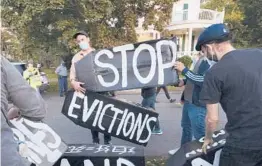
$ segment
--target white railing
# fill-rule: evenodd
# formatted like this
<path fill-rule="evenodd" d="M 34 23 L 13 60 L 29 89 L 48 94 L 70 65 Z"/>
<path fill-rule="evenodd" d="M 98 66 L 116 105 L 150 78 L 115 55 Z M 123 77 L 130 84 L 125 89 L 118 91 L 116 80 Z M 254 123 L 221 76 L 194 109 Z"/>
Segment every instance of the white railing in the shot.
<path fill-rule="evenodd" d="M 197 51 L 181 51 L 177 52 L 177 58 L 179 58 L 185 56 L 191 56 L 191 57 L 199 54 L 199 52 Z"/>
<path fill-rule="evenodd" d="M 208 21 L 214 23 L 222 23 L 224 18 L 224 12 L 219 12 L 214 10 L 204 9 L 199 9 L 201 10 L 192 11 L 188 11 L 186 10 L 182 11 L 178 11 L 174 13 L 172 17 L 171 24 L 174 24 L 183 23 L 183 21 L 198 22 Z"/>
<path fill-rule="evenodd" d="M 222 19 L 223 19 L 223 12 L 218 12 L 213 10 L 205 9 L 201 9 L 199 13 L 199 20 L 211 20 L 218 21 Z"/>

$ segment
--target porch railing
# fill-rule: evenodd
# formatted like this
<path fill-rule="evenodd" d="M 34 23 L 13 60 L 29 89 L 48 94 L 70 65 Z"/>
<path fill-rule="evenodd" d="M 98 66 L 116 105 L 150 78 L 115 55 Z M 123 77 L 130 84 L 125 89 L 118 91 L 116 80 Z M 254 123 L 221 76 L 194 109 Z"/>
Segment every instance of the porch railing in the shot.
<path fill-rule="evenodd" d="M 199 52 L 197 51 L 181 51 L 177 52 L 177 58 L 183 57 L 184 56 L 188 56 L 192 57 L 199 54 Z"/>
<path fill-rule="evenodd" d="M 173 14 L 171 22 L 174 24 L 179 22 L 188 21 L 214 21 L 214 23 L 218 23 L 223 22 L 224 16 L 224 12 L 220 12 L 213 10 L 205 9 L 201 9 L 197 11 L 190 11 L 186 10 L 182 11 L 178 11 Z M 193 15 L 197 17 L 191 17 L 190 19 L 189 15 Z M 192 13 L 193 12 L 195 13 Z"/>

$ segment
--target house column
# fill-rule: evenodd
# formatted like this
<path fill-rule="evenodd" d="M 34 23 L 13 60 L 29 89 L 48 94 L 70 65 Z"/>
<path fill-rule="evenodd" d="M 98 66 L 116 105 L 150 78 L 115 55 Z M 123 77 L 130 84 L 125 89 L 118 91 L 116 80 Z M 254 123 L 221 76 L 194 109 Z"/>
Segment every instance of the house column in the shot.
<path fill-rule="evenodd" d="M 193 29 L 191 28 L 189 28 L 188 41 L 188 53 L 190 53 L 192 48 L 192 33 Z"/>

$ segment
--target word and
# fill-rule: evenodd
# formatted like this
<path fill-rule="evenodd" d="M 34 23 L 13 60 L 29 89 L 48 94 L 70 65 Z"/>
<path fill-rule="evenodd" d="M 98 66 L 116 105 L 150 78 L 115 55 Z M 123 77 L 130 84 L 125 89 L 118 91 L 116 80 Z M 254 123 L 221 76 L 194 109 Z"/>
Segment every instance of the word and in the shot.
<path fill-rule="evenodd" d="M 82 126 L 88 128 L 97 130 L 135 143 L 146 145 L 150 138 L 152 129 L 156 123 L 158 114 L 141 107 L 131 106 L 130 104 L 123 102 L 107 97 L 98 94 L 93 92 L 88 92 L 87 95 L 75 92 L 72 92 L 71 97 L 65 100 L 65 102 L 71 101 L 69 106 L 63 108 L 64 112 L 68 118 Z"/>
<path fill-rule="evenodd" d="M 134 44 L 130 44 L 119 46 L 113 48 L 113 52 L 107 49 L 104 49 L 96 53 L 94 60 L 95 65 L 102 68 L 108 68 L 113 71 L 114 75 L 114 80 L 109 82 L 104 79 L 102 75 L 97 75 L 97 78 L 100 84 L 104 87 L 112 87 L 116 85 L 120 82 L 120 77 L 122 78 L 121 82 L 122 88 L 126 88 L 128 85 L 128 78 L 127 71 L 128 61 L 127 52 L 135 50 L 132 57 L 132 69 L 135 76 L 138 81 L 143 84 L 148 84 L 154 77 L 157 70 L 158 76 L 158 84 L 163 86 L 165 78 L 164 71 L 166 69 L 172 68 L 174 63 L 176 59 L 176 45 L 173 41 L 169 40 L 161 40 L 156 43 L 156 49 L 151 45 L 145 43 L 141 44 L 135 49 Z M 147 76 L 143 77 L 139 71 L 138 66 L 138 56 L 146 56 L 149 52 L 151 59 L 150 68 L 149 72 Z M 105 55 L 110 59 L 114 59 L 114 53 L 121 52 L 122 62 L 121 61 L 122 66 L 122 70 L 120 71 L 112 64 L 100 61 L 100 56 Z M 172 54 L 172 60 L 165 64 L 163 60 L 162 49 L 163 46 L 171 52 L 170 57 Z M 121 73 L 121 77 L 120 76 Z"/>
<path fill-rule="evenodd" d="M 111 163 L 110 159 L 106 158 L 101 162 L 102 161 L 96 162 L 98 161 L 94 160 L 87 159 L 82 162 L 84 162 L 84 166 L 145 166 L 143 165 L 136 165 L 131 161 L 127 159 L 123 158 L 118 158 L 115 165 L 115 163 L 113 164 L 109 164 Z M 68 163 L 67 159 L 62 159 L 61 161 L 61 165 L 59 166 L 70 166 L 69 161 Z M 103 164 L 103 165 L 100 164 L 104 163 Z"/>
<path fill-rule="evenodd" d="M 191 165 L 194 166 L 219 166 L 219 162 L 220 156 L 222 149 L 218 151 L 216 151 L 215 156 L 213 162 L 213 164 L 210 163 L 201 158 L 197 158 L 191 161 Z"/>
<path fill-rule="evenodd" d="M 25 157 L 32 163 L 34 163 L 38 165 L 38 166 L 51 165 L 57 161 L 67 149 L 67 147 L 62 141 L 60 137 L 47 125 L 43 123 L 39 122 L 35 122 L 22 118 L 18 120 L 17 119 L 11 120 L 11 124 L 15 127 L 12 128 L 14 134 L 15 140 L 25 142 L 26 146 L 28 147 L 28 151 L 26 155 L 23 157 Z"/>
<path fill-rule="evenodd" d="M 78 153 L 82 153 L 86 151 L 88 151 L 94 154 L 99 153 L 107 154 L 107 156 L 109 152 L 110 153 L 116 155 L 131 154 L 135 154 L 135 147 L 124 146 L 116 145 L 109 146 L 105 145 L 94 146 L 82 145 L 77 146 L 73 145 L 75 146 L 69 146 L 66 152 L 64 153 L 74 153 L 74 154 Z"/>

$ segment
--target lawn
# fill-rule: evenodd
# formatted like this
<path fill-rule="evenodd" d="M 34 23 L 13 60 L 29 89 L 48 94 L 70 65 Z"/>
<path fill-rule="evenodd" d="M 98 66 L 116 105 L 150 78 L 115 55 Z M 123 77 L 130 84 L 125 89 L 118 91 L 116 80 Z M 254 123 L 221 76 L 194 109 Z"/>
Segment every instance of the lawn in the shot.
<path fill-rule="evenodd" d="M 167 158 L 166 157 L 162 157 L 156 156 L 158 157 L 146 157 L 145 162 L 146 160 L 146 164 L 144 165 L 149 166 L 165 166 L 166 164 Z"/>
<path fill-rule="evenodd" d="M 49 89 L 46 91 L 51 92 L 58 92 L 59 89 L 58 84 L 58 80 L 57 76 L 55 72 L 55 70 L 56 69 L 52 68 L 49 69 L 46 68 L 42 70 L 46 73 L 46 74 L 49 81 L 49 85 L 50 85 Z M 68 85 L 70 89 L 69 79 L 68 80 Z"/>

